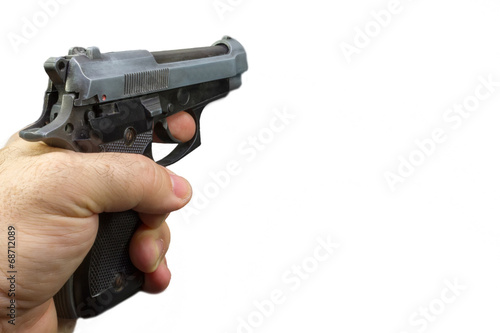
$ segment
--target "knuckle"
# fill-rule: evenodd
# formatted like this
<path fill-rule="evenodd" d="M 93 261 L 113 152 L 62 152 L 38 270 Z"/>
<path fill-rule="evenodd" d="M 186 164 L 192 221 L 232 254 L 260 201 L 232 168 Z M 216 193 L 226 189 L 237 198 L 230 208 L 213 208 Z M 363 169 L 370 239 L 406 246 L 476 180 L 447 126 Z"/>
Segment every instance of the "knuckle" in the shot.
<path fill-rule="evenodd" d="M 65 184 L 71 183 L 71 179 L 80 172 L 77 171 L 82 169 L 82 164 L 80 163 L 78 154 L 68 151 L 60 152 L 58 151 L 45 154 L 38 157 L 36 163 L 32 166 L 34 167 L 33 174 L 36 179 L 36 185 L 45 188 L 51 188 L 58 187 Z"/>

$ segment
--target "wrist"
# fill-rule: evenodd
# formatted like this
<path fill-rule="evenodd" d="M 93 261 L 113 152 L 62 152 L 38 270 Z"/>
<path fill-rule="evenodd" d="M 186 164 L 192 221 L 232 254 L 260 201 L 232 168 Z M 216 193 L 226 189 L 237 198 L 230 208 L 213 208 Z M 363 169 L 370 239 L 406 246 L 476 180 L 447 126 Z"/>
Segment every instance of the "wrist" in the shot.
<path fill-rule="evenodd" d="M 30 332 L 51 333 L 56 332 L 57 327 L 57 323 L 55 307 L 52 298 L 50 300 L 32 309 L 25 309 L 16 307 L 15 311 L 12 316 L 6 316 L 6 319 L 0 320 L 0 331 L 7 333 L 14 332 L 19 333 Z M 11 304 L 9 300 L 4 297 L 0 301 L 0 309 L 4 309 L 10 313 L 10 310 L 7 310 L 5 304 Z M 0 314 L 3 319 L 5 317 Z"/>

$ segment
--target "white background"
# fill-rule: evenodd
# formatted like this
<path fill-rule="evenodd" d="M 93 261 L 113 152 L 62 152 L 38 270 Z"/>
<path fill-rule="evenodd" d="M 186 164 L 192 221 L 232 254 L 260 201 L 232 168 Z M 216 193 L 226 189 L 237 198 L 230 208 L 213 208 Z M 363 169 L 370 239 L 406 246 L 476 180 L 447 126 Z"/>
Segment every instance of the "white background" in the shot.
<path fill-rule="evenodd" d="M 243 87 L 205 109 L 202 121 L 202 146 L 171 169 L 189 179 L 196 192 L 189 214 L 178 212 L 168 218 L 173 237 L 167 259 L 174 277 L 167 291 L 160 295 L 139 294 L 98 318 L 79 321 L 76 332 L 385 332 L 498 332 L 500 264 L 499 186 L 500 86 L 496 86 L 459 125 L 444 118 L 450 108 L 473 99 L 481 77 L 500 82 L 500 5 L 494 0 L 400 0 L 397 12 L 380 24 L 371 13 L 388 9 L 392 1 L 249 1 L 245 0 L 149 1 L 72 1 L 58 5 L 47 22 L 39 21 L 40 29 L 15 48 L 8 38 L 21 35 L 26 20 L 32 23 L 44 8 L 35 0 L 12 2 L 1 10 L 2 57 L 0 142 L 39 117 L 47 78 L 42 66 L 47 57 L 64 55 L 71 46 L 99 46 L 102 52 L 141 49 L 152 51 L 207 46 L 227 34 L 242 42 L 248 54 L 249 71 L 243 75 Z M 210 174 L 221 174 L 229 163 L 237 163 L 239 172 L 217 185 Z M 322 250 L 320 263 L 317 258 L 318 239 L 337 241 L 341 245 L 330 254 Z M 392 191 L 386 179 L 387 173 L 405 173 Z M 432 145 L 428 141 L 436 129 L 444 131 L 446 141 Z M 358 45 L 357 53 L 346 58 L 341 47 Z M 411 157 L 421 165 L 403 168 L 400 164 Z M 269 305 L 272 293 L 282 292 L 279 304 Z M 292 115 L 286 123 L 276 122 L 276 113 Z M 295 275 L 291 268 L 304 266 L 309 275 Z M 226 12 L 218 13 L 213 4 L 226 4 Z M 427 141 L 427 156 L 415 143 Z M 252 148 L 251 137 L 260 138 L 259 149 Z M 372 37 L 364 37 L 358 32 L 368 28 Z M 450 283 L 467 289 L 449 290 Z M 269 128 L 279 123 L 279 132 Z"/>

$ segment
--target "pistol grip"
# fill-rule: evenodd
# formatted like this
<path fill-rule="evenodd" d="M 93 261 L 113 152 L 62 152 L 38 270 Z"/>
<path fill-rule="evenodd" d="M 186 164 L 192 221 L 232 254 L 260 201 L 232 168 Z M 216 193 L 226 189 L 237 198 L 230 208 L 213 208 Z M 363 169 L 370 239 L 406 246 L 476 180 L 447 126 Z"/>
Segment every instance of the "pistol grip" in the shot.
<path fill-rule="evenodd" d="M 141 223 L 137 212 L 130 210 L 125 212 L 107 213 L 99 213 L 99 227 L 94 244 L 82 263 L 61 289 L 54 297 L 58 317 L 72 319 L 93 317 L 113 307 L 134 294 L 141 289 L 144 279 L 144 274 L 135 267 L 130 260 L 129 251 L 130 240 Z M 152 136 L 151 130 L 137 136 L 133 144 L 127 144 L 122 140 L 100 146 L 102 151 L 141 154 L 152 158 L 151 150 Z"/>
<path fill-rule="evenodd" d="M 125 212 L 113 213 L 103 213 L 99 215 L 99 227 L 96 239 L 92 248 L 80 266 L 54 298 L 58 316 L 62 318 L 86 318 L 95 316 L 111 308 L 134 294 L 142 288 L 144 276 L 132 263 L 129 254 L 129 248 L 130 240 L 141 222 L 136 211 L 129 210 Z"/>

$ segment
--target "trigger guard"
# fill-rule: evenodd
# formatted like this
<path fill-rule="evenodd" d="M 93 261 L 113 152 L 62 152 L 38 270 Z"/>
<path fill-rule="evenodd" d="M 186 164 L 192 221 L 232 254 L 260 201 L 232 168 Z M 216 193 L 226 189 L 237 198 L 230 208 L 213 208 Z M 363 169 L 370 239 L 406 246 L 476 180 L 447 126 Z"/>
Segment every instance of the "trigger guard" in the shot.
<path fill-rule="evenodd" d="M 192 116 L 195 122 L 195 126 L 196 128 L 194 136 L 188 141 L 183 143 L 183 142 L 178 143 L 177 147 L 164 158 L 155 162 L 158 164 L 165 167 L 170 165 L 178 161 L 184 157 L 195 149 L 200 146 L 201 142 L 200 135 L 200 121 L 201 113 L 205 105 L 199 107 L 187 110 L 185 111 Z M 177 142 L 179 141 L 171 136 L 168 126 L 165 132 L 170 134 L 171 137 Z"/>

